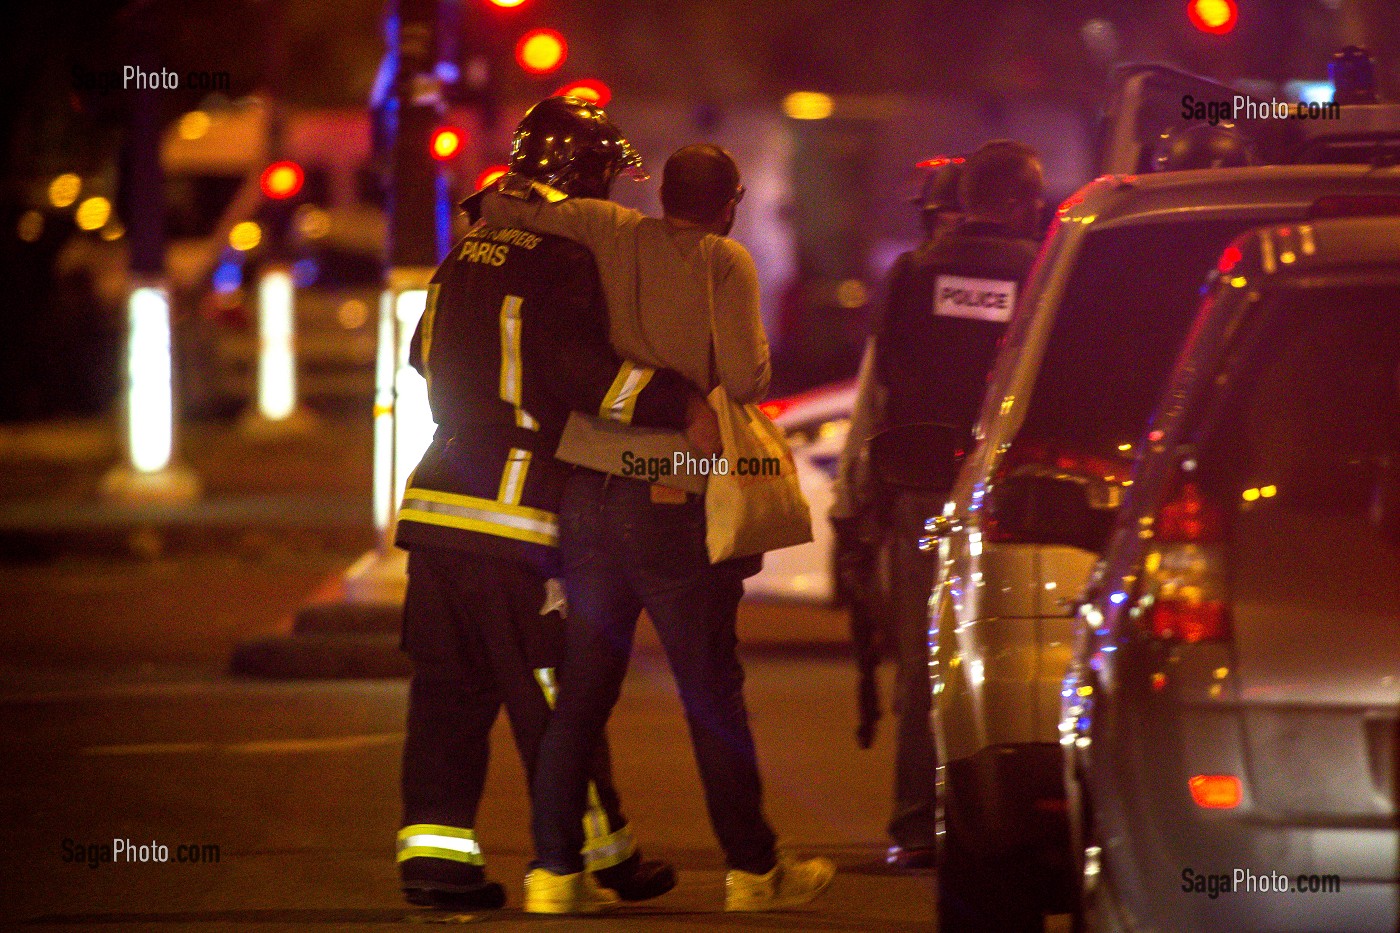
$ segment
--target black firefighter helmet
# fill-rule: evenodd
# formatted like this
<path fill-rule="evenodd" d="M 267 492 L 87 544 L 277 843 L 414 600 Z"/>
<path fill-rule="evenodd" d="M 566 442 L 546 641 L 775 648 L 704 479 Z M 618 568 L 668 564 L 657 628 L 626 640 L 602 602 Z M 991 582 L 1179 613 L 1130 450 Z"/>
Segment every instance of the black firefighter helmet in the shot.
<path fill-rule="evenodd" d="M 646 178 L 640 154 L 623 136 L 601 107 L 578 98 L 549 97 L 534 105 L 521 120 L 513 136 L 508 170 L 516 176 L 545 183 L 571 196 L 606 198 L 617 175 L 627 171 L 635 177 Z"/>

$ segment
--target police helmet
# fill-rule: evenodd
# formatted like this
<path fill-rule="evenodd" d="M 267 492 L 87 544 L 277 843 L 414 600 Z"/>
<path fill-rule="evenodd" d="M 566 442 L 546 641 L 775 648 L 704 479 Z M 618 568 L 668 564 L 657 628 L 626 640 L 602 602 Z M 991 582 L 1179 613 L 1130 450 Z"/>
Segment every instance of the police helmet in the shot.
<path fill-rule="evenodd" d="M 1232 123 L 1222 123 L 1213 126 L 1205 123 L 1186 127 L 1179 127 L 1163 132 L 1154 151 L 1153 171 L 1169 171 L 1199 169 L 1241 167 L 1260 164 L 1253 141 Z"/>
<path fill-rule="evenodd" d="M 607 198 L 613 179 L 625 171 L 639 178 L 646 178 L 640 155 L 601 108 L 594 104 L 577 98 L 556 96 L 544 99 L 530 108 L 518 125 L 513 137 L 509 165 L 510 172 L 517 176 L 545 183 L 571 196 Z"/>
<path fill-rule="evenodd" d="M 961 157 L 940 157 L 919 162 L 916 167 L 926 169 L 927 173 L 919 194 L 910 200 L 922 212 L 956 212 L 961 210 L 958 195 L 958 186 L 965 159 Z"/>

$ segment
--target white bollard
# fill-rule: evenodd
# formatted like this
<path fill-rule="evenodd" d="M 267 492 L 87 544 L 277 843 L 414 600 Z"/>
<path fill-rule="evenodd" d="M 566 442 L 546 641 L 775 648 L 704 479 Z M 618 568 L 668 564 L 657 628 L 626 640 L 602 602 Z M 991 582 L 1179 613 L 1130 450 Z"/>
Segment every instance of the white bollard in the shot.
<path fill-rule="evenodd" d="M 258 391 L 258 409 L 262 417 L 271 421 L 283 421 L 292 415 L 296 407 L 296 377 L 294 307 L 294 292 L 291 271 L 285 266 L 273 265 L 263 272 L 258 285 L 259 326 Z"/>
<path fill-rule="evenodd" d="M 241 431 L 252 439 L 273 439 L 306 433 L 314 427 L 316 420 L 310 411 L 298 405 L 297 396 L 296 365 L 295 289 L 291 268 L 284 264 L 274 262 L 262 270 L 257 283 L 258 309 L 258 331 L 256 403 L 247 409 L 240 421 Z"/>
<path fill-rule="evenodd" d="M 171 317 L 168 291 L 160 282 L 136 282 L 129 295 L 125 412 L 128 461 L 109 470 L 100 487 L 106 497 L 129 501 L 189 501 L 199 495 L 199 481 L 189 470 L 172 466 L 175 420 L 173 378 Z"/>

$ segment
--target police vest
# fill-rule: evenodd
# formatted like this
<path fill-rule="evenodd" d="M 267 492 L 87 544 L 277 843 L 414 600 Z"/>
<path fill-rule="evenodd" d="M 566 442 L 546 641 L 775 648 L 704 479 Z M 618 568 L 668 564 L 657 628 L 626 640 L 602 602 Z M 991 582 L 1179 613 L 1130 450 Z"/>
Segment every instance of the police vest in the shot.
<path fill-rule="evenodd" d="M 1035 257 L 1035 242 L 1010 235 L 1006 229 L 990 224 L 966 223 L 899 257 L 892 271 L 885 314 L 877 327 L 876 373 L 887 392 L 886 423 L 893 425 L 923 421 L 942 421 L 970 431 L 975 422 L 998 345 Z"/>

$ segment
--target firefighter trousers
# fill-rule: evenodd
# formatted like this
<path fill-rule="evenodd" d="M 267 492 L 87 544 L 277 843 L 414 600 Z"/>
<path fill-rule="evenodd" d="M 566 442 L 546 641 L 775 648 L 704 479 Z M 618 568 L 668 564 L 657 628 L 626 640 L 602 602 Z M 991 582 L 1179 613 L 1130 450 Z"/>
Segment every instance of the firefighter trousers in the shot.
<path fill-rule="evenodd" d="M 399 865 L 405 878 L 464 884 L 479 876 L 483 860 L 473 832 L 488 765 L 490 733 L 501 707 L 505 707 L 527 780 L 531 780 L 554 698 L 554 673 L 563 658 L 563 621 L 557 612 L 541 615 L 546 598 L 546 581 L 526 563 L 440 548 L 414 548 L 409 556 L 402 645 L 413 663 L 402 774 L 403 826 L 399 835 Z M 595 748 L 589 762 L 590 806 L 585 816 L 585 857 L 590 870 L 599 870 L 625 860 L 635 849 L 613 784 L 606 740 Z"/>

